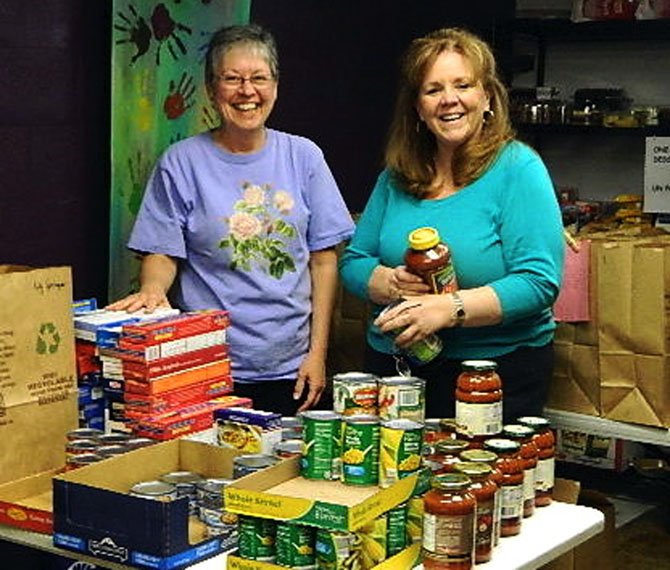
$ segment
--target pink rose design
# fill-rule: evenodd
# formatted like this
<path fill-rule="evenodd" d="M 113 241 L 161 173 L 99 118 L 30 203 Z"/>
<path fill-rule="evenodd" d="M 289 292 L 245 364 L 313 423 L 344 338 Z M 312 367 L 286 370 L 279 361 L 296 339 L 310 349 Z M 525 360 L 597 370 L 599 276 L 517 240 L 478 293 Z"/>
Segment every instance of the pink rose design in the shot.
<path fill-rule="evenodd" d="M 231 235 L 237 239 L 243 241 L 254 237 L 260 235 L 262 228 L 261 222 L 255 217 L 245 213 L 235 213 L 230 218 L 229 222 Z"/>
<path fill-rule="evenodd" d="M 250 185 L 245 188 L 244 193 L 244 201 L 250 206 L 262 206 L 265 200 L 265 193 L 261 187 L 256 185 Z"/>
<path fill-rule="evenodd" d="M 292 197 L 288 192 L 280 190 L 275 193 L 274 198 L 274 205 L 281 213 L 285 215 L 290 213 L 294 205 L 294 201 Z"/>

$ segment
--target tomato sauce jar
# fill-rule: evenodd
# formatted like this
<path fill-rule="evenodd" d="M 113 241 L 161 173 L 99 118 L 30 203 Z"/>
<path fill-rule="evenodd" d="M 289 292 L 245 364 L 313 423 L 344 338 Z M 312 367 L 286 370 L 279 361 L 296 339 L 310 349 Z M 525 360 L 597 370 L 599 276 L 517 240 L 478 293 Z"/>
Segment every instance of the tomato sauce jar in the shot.
<path fill-rule="evenodd" d="M 496 484 L 496 491 L 494 501 L 493 526 L 492 537 L 494 547 L 499 543 L 500 536 L 502 500 L 501 499 L 501 489 L 503 478 L 503 474 L 497 467 L 497 454 L 491 451 L 483 449 L 468 449 L 460 453 L 460 458 L 462 462 L 482 463 L 488 465 L 491 469 L 490 479 Z"/>
<path fill-rule="evenodd" d="M 423 566 L 425 570 L 468 570 L 473 567 L 474 557 L 476 513 L 476 498 L 470 491 L 471 480 L 465 474 L 449 473 L 436 476 L 432 479 L 431 488 L 424 496 L 422 551 Z"/>
<path fill-rule="evenodd" d="M 446 439 L 435 442 L 434 446 L 434 454 L 433 459 L 441 464 L 440 473 L 444 473 L 453 472 L 454 465 L 461 461 L 459 457 L 460 453 L 469 448 L 469 444 L 466 440 L 450 439 Z"/>
<path fill-rule="evenodd" d="M 458 287 L 450 250 L 447 245 L 441 242 L 438 231 L 431 227 L 421 227 L 411 232 L 408 237 L 409 247 L 405 253 L 404 260 L 407 270 L 419 276 L 432 288 L 432 292 L 436 294 L 450 293 L 456 291 Z"/>
<path fill-rule="evenodd" d="M 462 370 L 456 381 L 456 416 L 457 428 L 460 435 L 473 440 L 480 440 L 499 434 L 502 429 L 502 415 L 503 399 L 502 381 L 497 372 L 497 364 L 489 360 L 466 360 L 461 363 Z"/>
<path fill-rule="evenodd" d="M 498 487 L 492 478 L 494 469 L 488 464 L 481 462 L 461 462 L 454 465 L 455 472 L 463 474 L 470 478 L 471 482 L 469 489 L 476 499 L 475 561 L 477 564 L 489 561 L 491 559 L 494 541 L 494 520 Z"/>
<path fill-rule="evenodd" d="M 524 518 L 530 517 L 534 514 L 535 504 L 535 488 L 536 470 L 538 462 L 538 450 L 534 438 L 535 432 L 533 428 L 520 424 L 508 424 L 503 427 L 502 436 L 516 441 L 520 444 L 520 449 L 519 454 L 523 464 L 524 470 L 523 495 L 523 514 Z"/>
<path fill-rule="evenodd" d="M 538 462 L 536 470 L 535 485 L 535 504 L 539 507 L 549 505 L 552 501 L 555 472 L 555 437 L 549 422 L 546 418 L 535 416 L 526 416 L 517 419 L 517 423 L 531 427 L 535 430 L 534 440 L 538 450 Z"/>
<path fill-rule="evenodd" d="M 523 513 L 523 484 L 524 474 L 523 463 L 519 455 L 520 444 L 510 439 L 494 438 L 484 441 L 484 449 L 497 453 L 496 467 L 502 472 L 501 491 L 501 524 L 500 529 L 501 537 L 512 536 L 520 533 Z"/>

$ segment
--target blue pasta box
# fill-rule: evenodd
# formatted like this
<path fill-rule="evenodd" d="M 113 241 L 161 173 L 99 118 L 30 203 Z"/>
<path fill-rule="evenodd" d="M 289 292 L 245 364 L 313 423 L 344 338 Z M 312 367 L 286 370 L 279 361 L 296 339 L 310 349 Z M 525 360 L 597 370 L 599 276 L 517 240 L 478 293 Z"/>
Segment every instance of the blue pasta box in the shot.
<path fill-rule="evenodd" d="M 162 475 L 179 471 L 189 471 L 199 474 L 205 478 L 232 479 L 234 457 L 240 454 L 236 451 L 200 442 L 184 440 L 172 440 L 136 450 L 100 462 L 63 473 L 53 478 L 53 541 L 55 546 L 83 555 L 126 566 L 164 570 L 180 569 L 237 547 L 237 534 L 219 534 L 199 520 L 197 514 L 189 514 L 189 500 L 188 496 L 172 497 L 168 500 L 156 500 L 130 494 L 131 488 L 139 483 L 159 480 Z"/>

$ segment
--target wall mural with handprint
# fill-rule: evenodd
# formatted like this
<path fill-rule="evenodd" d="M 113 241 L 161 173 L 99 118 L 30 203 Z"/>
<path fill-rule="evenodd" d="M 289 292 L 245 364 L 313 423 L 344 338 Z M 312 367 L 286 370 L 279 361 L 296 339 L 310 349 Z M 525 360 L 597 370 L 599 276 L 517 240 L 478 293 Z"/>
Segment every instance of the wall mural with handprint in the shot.
<path fill-rule="evenodd" d="M 132 291 L 136 284 L 138 261 L 125 246 L 142 198 L 146 182 L 156 159 L 167 146 L 183 138 L 217 126 L 216 115 L 209 105 L 203 82 L 205 51 L 211 35 L 223 25 L 248 23 L 252 0 L 114 0 L 113 8 L 112 61 L 112 167 L 111 178 L 109 299 L 117 299 Z"/>

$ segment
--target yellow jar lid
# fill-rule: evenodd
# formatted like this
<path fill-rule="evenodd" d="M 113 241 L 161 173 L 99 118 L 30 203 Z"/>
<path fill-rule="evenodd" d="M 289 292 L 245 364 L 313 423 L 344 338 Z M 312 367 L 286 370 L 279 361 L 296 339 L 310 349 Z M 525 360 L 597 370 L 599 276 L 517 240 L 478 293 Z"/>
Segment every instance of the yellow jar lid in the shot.
<path fill-rule="evenodd" d="M 437 230 L 431 227 L 423 227 L 412 231 L 409 235 L 409 243 L 411 248 L 417 250 L 424 250 L 429 249 L 437 245 L 440 240 L 439 234 Z"/>

